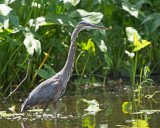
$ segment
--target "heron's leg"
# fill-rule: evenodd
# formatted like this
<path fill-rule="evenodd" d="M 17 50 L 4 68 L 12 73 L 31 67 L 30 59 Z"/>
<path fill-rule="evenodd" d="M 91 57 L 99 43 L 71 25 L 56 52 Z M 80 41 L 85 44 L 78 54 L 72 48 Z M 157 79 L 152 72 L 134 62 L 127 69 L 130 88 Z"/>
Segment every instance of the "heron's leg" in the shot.
<path fill-rule="evenodd" d="M 43 117 L 43 115 L 45 111 L 49 105 L 49 103 L 45 104 L 43 106 L 42 119 Z"/>
<path fill-rule="evenodd" d="M 54 110 L 55 118 L 57 118 L 57 110 L 58 102 L 57 100 L 54 104 L 53 102 Z"/>
<path fill-rule="evenodd" d="M 54 127 L 57 128 L 57 119 L 55 119 L 55 123 Z"/>

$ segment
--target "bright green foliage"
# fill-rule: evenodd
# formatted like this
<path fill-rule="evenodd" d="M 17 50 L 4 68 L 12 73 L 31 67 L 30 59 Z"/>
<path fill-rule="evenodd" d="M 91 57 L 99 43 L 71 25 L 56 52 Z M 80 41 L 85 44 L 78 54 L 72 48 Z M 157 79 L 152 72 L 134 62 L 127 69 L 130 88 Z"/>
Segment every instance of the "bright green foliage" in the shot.
<path fill-rule="evenodd" d="M 142 43 L 139 41 L 136 33 L 134 33 L 134 44 L 133 42 L 134 47 L 133 52 L 134 52 L 138 51 L 147 46 L 152 43 L 146 40 L 142 40 Z"/>
<path fill-rule="evenodd" d="M 91 54 L 95 55 L 95 47 L 93 42 L 90 38 L 87 43 L 87 46 L 86 44 L 82 42 L 81 45 L 82 45 L 82 49 L 88 51 L 90 56 L 91 55 L 93 55 Z"/>
<path fill-rule="evenodd" d="M 130 71 L 129 69 L 130 73 L 129 71 L 131 81 L 133 86 L 135 85 L 135 80 L 137 68 L 138 55 L 138 51 L 139 51 L 145 47 L 151 44 L 151 42 L 141 39 L 141 38 L 139 35 L 137 31 L 133 28 L 132 27 L 128 27 L 126 28 L 126 32 L 128 39 L 129 42 L 130 40 L 131 44 L 130 46 L 132 46 L 132 53 L 128 52 L 130 51 L 125 50 L 125 53 L 131 58 L 130 61 L 130 66 L 129 64 Z M 142 42 L 141 44 L 140 40 L 139 42 L 140 38 Z M 135 57 L 135 58 L 132 57 L 136 56 Z"/>
<path fill-rule="evenodd" d="M 141 19 L 145 17 L 144 11 L 143 13 L 141 10 L 137 9 L 138 8 L 134 5 L 130 3 L 126 0 L 124 0 L 122 3 L 122 8 L 130 14 L 138 19 L 143 20 Z"/>
<path fill-rule="evenodd" d="M 81 20 L 90 22 L 91 23 L 95 24 L 99 23 L 102 19 L 103 18 L 103 14 L 99 12 L 88 12 L 82 9 L 78 9 L 74 11 L 69 14 L 69 16 L 73 18 L 80 17 L 81 19 Z"/>
<path fill-rule="evenodd" d="M 39 69 L 35 70 L 38 74 L 39 75 L 44 79 L 48 79 L 55 75 L 56 73 L 49 65 L 45 64 L 44 65 L 44 66 L 46 69 L 47 70 L 43 69 Z"/>

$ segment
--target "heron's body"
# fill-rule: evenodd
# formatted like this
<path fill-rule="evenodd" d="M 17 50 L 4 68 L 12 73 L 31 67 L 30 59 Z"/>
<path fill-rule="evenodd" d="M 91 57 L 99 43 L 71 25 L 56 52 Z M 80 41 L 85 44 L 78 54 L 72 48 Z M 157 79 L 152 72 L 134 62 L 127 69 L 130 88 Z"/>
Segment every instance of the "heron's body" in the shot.
<path fill-rule="evenodd" d="M 66 88 L 62 83 L 60 77 L 60 75 L 58 74 L 55 76 L 54 76 L 38 85 L 29 95 L 29 96 L 23 104 L 21 108 L 21 111 L 25 111 L 29 109 L 30 107 L 37 106 L 41 105 L 42 106 L 44 111 L 45 111 L 48 106 L 48 105 L 52 103 L 56 105 L 57 101 L 57 99 L 59 99 L 64 93 Z"/>
<path fill-rule="evenodd" d="M 22 105 L 21 108 L 21 112 L 26 111 L 30 108 L 36 106 L 41 105 L 43 108 L 43 112 L 45 111 L 49 104 L 53 104 L 55 111 L 55 115 L 56 113 L 57 107 L 57 103 L 59 99 L 64 93 L 66 89 L 67 85 L 67 83 L 71 75 L 73 70 L 75 54 L 76 44 L 76 37 L 80 31 L 86 28 L 92 29 L 96 28 L 103 29 L 108 29 L 103 27 L 95 25 L 85 22 L 80 22 L 76 27 L 73 32 L 71 38 L 71 43 L 67 60 L 62 70 L 59 72 L 54 76 L 46 80 L 40 84 L 30 93 L 28 97 Z"/>

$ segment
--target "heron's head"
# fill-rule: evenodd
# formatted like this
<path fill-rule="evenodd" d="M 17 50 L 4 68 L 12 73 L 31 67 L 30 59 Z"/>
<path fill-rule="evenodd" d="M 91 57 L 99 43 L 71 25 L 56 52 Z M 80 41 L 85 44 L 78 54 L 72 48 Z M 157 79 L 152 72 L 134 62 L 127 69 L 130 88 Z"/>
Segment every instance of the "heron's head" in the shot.
<path fill-rule="evenodd" d="M 79 26 L 80 30 L 87 29 L 103 29 L 107 30 L 109 29 L 101 26 L 96 25 L 83 21 L 78 23 L 78 28 Z"/>

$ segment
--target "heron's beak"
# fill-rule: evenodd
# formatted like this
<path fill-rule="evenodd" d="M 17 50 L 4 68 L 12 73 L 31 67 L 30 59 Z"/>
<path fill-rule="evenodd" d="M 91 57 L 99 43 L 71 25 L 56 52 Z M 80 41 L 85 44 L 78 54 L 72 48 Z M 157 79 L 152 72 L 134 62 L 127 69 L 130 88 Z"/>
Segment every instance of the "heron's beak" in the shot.
<path fill-rule="evenodd" d="M 93 28 L 98 29 L 102 29 L 109 30 L 109 29 L 101 26 L 95 25 L 91 25 Z"/>

